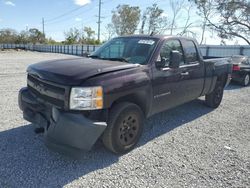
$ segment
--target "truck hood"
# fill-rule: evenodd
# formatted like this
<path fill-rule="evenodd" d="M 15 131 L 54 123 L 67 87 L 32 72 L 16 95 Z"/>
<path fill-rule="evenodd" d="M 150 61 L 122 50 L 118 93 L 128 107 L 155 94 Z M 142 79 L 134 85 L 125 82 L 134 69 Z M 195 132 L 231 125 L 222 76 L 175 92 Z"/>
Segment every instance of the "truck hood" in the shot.
<path fill-rule="evenodd" d="M 106 73 L 116 71 L 134 68 L 140 66 L 137 64 L 130 64 L 122 62 L 116 61 L 101 60 L 88 58 L 75 58 L 73 59 L 66 59 L 50 61 L 46 61 L 30 65 L 27 70 L 28 74 L 36 76 L 42 79 L 60 84 L 67 85 L 78 85 L 82 83 L 86 79 L 97 75 Z"/>

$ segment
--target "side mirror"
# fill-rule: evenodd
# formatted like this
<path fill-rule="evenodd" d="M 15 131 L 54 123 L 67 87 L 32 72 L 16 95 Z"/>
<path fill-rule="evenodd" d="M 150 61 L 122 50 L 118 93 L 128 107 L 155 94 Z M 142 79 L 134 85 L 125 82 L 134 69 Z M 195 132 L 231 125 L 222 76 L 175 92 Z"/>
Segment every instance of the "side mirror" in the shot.
<path fill-rule="evenodd" d="M 155 66 L 156 64 L 156 68 L 160 69 L 165 67 L 166 63 L 166 60 L 164 59 L 159 60 L 161 61 L 156 61 Z"/>
<path fill-rule="evenodd" d="M 171 50 L 170 56 L 170 60 L 169 67 L 172 68 L 177 68 L 181 65 L 180 64 L 182 58 L 182 54 L 178 51 L 173 50 L 172 52 Z"/>

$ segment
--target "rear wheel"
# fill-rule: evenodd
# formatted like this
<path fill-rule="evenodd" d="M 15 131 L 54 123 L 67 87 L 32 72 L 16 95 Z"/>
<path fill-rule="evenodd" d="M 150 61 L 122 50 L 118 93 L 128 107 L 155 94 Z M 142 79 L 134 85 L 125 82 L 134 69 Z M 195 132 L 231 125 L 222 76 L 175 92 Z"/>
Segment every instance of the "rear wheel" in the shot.
<path fill-rule="evenodd" d="M 244 86 L 245 86 L 249 85 L 250 81 L 250 77 L 249 74 L 245 74 L 242 80 L 241 84 Z"/>
<path fill-rule="evenodd" d="M 222 100 L 223 96 L 224 88 L 222 83 L 221 82 L 217 82 L 215 87 L 213 91 L 209 94 L 208 93 L 205 97 L 205 101 L 206 105 L 212 108 L 217 108 L 220 104 Z"/>
<path fill-rule="evenodd" d="M 130 103 L 125 102 L 116 105 L 111 109 L 107 127 L 102 137 L 102 140 L 107 149 L 108 149 L 115 153 L 119 153 L 120 154 L 125 153 L 133 149 L 139 140 L 140 137 L 143 129 L 143 121 L 144 119 L 143 114 L 141 110 L 137 105 Z"/>

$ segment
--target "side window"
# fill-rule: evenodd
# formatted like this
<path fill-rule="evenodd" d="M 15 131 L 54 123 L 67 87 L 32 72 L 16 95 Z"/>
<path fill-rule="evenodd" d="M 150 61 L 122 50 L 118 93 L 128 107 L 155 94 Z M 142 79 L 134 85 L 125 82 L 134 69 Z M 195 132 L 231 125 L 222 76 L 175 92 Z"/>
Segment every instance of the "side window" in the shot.
<path fill-rule="evenodd" d="M 165 60 L 166 62 L 165 67 L 168 67 L 169 65 L 170 55 L 171 51 L 176 50 L 174 51 L 179 51 L 182 55 L 182 59 L 180 65 L 183 65 L 184 63 L 183 52 L 181 44 L 179 40 L 167 40 L 163 45 L 160 52 L 160 58 L 159 56 L 158 60 Z"/>
<path fill-rule="evenodd" d="M 196 62 L 197 60 L 198 62 L 198 55 L 197 50 L 193 41 L 189 40 L 188 39 L 185 43 L 185 44 L 186 60 L 188 64 L 191 64 Z"/>
<path fill-rule="evenodd" d="M 121 57 L 123 56 L 124 48 L 124 43 L 120 41 L 115 41 L 114 43 L 104 49 L 102 53 L 100 55 L 101 58 L 114 58 Z"/>

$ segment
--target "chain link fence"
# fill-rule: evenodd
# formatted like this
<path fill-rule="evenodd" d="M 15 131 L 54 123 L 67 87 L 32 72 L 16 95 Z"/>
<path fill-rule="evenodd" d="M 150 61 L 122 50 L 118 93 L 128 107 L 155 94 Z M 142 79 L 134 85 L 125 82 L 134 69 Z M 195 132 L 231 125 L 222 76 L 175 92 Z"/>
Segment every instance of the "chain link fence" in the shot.
<path fill-rule="evenodd" d="M 40 45 L 22 44 L 0 44 L 0 49 L 18 49 L 34 51 L 42 52 L 55 53 L 69 54 L 72 55 L 85 56 L 90 53 L 93 52 L 99 48 L 99 46 L 95 45 Z"/>

